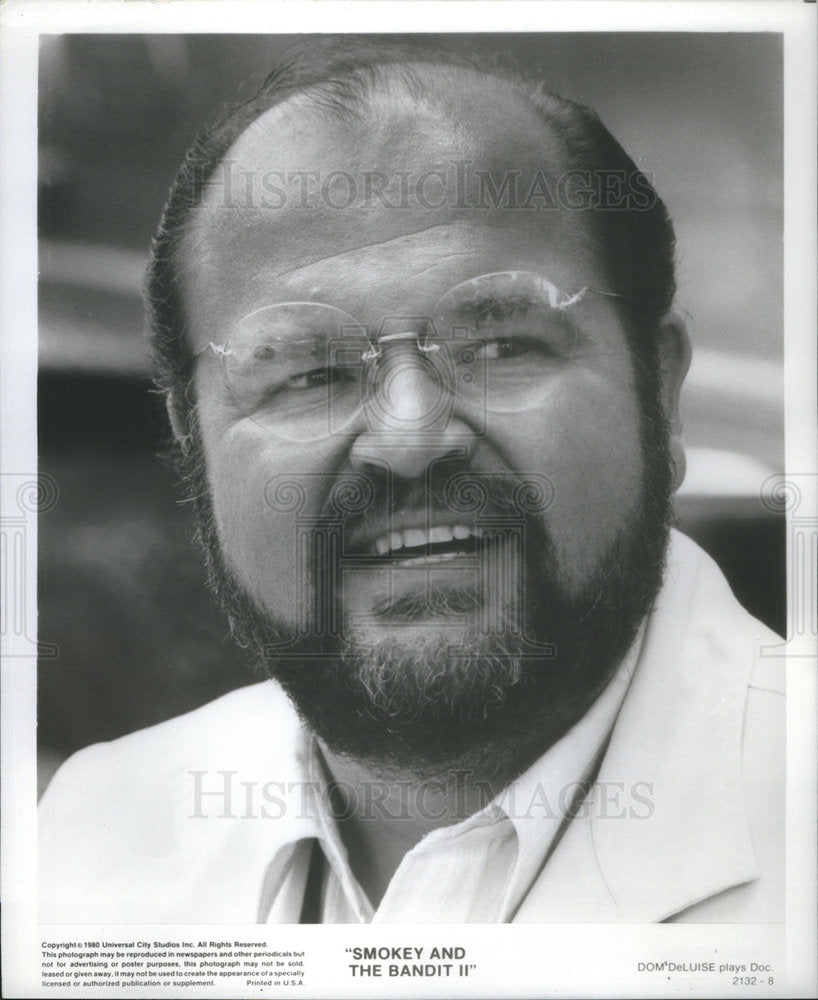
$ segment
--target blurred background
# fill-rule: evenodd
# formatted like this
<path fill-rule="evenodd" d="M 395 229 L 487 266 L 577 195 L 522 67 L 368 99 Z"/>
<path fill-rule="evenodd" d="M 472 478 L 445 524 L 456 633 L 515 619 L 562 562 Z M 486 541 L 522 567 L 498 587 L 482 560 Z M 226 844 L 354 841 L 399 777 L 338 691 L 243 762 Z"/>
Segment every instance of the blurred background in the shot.
<path fill-rule="evenodd" d="M 222 105 L 251 95 L 295 36 L 66 35 L 42 37 L 40 66 L 39 197 L 40 469 L 57 480 L 60 500 L 39 518 L 39 639 L 59 645 L 59 656 L 40 663 L 38 731 L 43 788 L 58 764 L 74 750 L 169 718 L 256 679 L 228 638 L 226 624 L 206 592 L 200 558 L 190 543 L 192 528 L 171 474 L 158 458 L 167 440 L 163 406 L 151 390 L 140 290 L 150 241 L 175 170 L 201 127 Z M 417 36 L 447 46 L 511 54 L 521 68 L 538 70 L 551 90 L 594 107 L 643 171 L 650 173 L 677 226 L 680 305 L 694 342 L 694 360 L 682 405 L 690 468 L 676 507 L 680 525 L 718 559 L 742 603 L 781 634 L 786 624 L 784 522 L 759 500 L 764 481 L 783 468 L 782 191 L 782 44 L 774 34 L 566 34 Z"/>

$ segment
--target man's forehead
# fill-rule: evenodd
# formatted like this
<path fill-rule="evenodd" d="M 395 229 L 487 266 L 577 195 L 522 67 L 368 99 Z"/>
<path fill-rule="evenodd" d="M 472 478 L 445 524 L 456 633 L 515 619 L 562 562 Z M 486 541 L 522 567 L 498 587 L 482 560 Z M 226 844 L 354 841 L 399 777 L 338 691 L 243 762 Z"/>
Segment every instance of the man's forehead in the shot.
<path fill-rule="evenodd" d="M 324 278 L 337 291 L 344 283 L 345 270 L 369 298 L 371 289 L 429 272 L 429 292 L 438 277 L 439 292 L 466 277 L 495 270 L 549 268 L 554 256 L 570 264 L 586 255 L 587 242 L 577 213 L 535 210 L 509 203 L 521 194 L 555 187 L 560 157 L 558 145 L 535 111 L 521 96 L 475 75 L 472 81 L 450 80 L 437 97 L 413 94 L 401 85 L 376 91 L 363 107 L 351 112 L 323 107 L 314 96 L 298 95 L 266 111 L 238 138 L 214 173 L 187 234 L 181 267 L 189 297 L 199 301 L 205 295 L 218 299 L 220 310 L 241 290 L 247 308 L 262 304 L 266 295 L 279 300 L 320 297 Z M 552 271 L 548 277 L 574 292 L 574 267 L 568 266 L 560 275 Z M 577 273 L 580 283 L 592 283 L 596 276 Z"/>
<path fill-rule="evenodd" d="M 463 157 L 486 169 L 504 170 L 546 166 L 557 159 L 560 148 L 534 107 L 502 80 L 457 70 L 444 75 L 432 70 L 434 80 L 421 93 L 410 89 L 398 78 L 391 78 L 354 101 L 333 102 L 330 94 L 320 91 L 293 95 L 262 113 L 236 140 L 224 158 L 250 169 L 303 171 L 328 167 L 361 169 L 382 167 L 399 172 Z"/>

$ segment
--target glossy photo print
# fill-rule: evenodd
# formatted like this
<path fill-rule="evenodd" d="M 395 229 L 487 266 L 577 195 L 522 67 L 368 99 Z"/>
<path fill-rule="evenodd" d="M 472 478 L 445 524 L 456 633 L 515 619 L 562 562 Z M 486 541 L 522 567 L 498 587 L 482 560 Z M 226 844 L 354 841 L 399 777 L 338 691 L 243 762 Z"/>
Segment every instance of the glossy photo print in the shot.
<path fill-rule="evenodd" d="M 35 511 L 37 575 L 37 624 L 15 640 L 37 656 L 37 982 L 51 994 L 115 996 L 124 990 L 251 996 L 465 996 L 656 993 L 784 995 L 793 909 L 788 813 L 788 685 L 810 639 L 810 475 L 791 465 L 788 281 L 785 30 L 699 30 L 349 31 L 240 34 L 111 30 L 42 32 L 37 39 L 37 471 L 14 494 Z M 598 950 L 604 975 L 570 961 L 581 938 Z M 500 988 L 504 947 L 515 969 Z"/>

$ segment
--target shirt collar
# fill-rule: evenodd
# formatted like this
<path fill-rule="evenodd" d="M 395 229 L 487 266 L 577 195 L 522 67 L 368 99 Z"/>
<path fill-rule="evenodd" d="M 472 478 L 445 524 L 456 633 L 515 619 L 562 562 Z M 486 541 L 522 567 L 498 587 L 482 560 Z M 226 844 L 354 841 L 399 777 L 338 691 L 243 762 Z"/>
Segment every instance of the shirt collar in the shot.
<path fill-rule="evenodd" d="M 316 835 L 321 843 L 325 856 L 337 878 L 349 904 L 360 923 L 371 921 L 374 911 L 370 902 L 351 870 L 347 851 L 342 841 L 337 823 L 327 807 L 327 790 L 330 779 L 322 760 L 322 756 L 315 738 L 310 737 L 306 753 L 306 766 L 309 779 L 309 792 L 311 805 L 317 820 L 318 827 Z"/>
<path fill-rule="evenodd" d="M 464 835 L 476 827 L 501 821 L 511 822 L 516 835 L 517 858 L 501 908 L 501 920 L 509 919 L 545 863 L 552 847 L 564 827 L 577 791 L 593 774 L 631 681 L 645 630 L 642 626 L 630 650 L 601 694 L 579 722 L 522 774 L 482 809 L 455 824 L 432 831 L 416 846 L 415 850 L 433 850 L 437 843 Z M 315 739 L 302 729 L 295 757 L 305 792 L 301 802 L 307 804 L 308 819 L 304 826 L 292 828 L 290 836 L 281 847 L 294 846 L 305 837 L 317 837 L 355 915 L 363 922 L 371 920 L 374 910 L 351 870 L 338 827 L 328 807 L 325 791 L 328 779 Z"/>
<path fill-rule="evenodd" d="M 504 909 L 509 920 L 546 861 L 570 817 L 572 807 L 586 782 L 592 779 L 631 682 L 642 644 L 644 629 L 643 623 L 626 656 L 603 691 L 583 717 L 520 776 L 499 793 L 494 802 L 510 819 L 517 835 L 518 853 L 517 863 L 506 897 Z"/>

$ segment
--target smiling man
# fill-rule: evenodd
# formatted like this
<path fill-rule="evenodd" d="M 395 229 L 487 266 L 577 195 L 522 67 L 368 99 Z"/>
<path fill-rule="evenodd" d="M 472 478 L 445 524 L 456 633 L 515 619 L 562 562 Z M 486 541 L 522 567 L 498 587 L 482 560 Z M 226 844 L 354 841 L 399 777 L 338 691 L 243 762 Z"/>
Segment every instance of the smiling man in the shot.
<path fill-rule="evenodd" d="M 685 328 L 674 313 L 673 231 L 659 196 L 593 114 L 516 76 L 445 53 L 358 44 L 309 47 L 198 141 L 177 179 L 155 245 L 149 284 L 154 340 L 171 422 L 214 586 L 238 641 L 271 678 L 181 718 L 77 755 L 57 776 L 42 807 L 44 919 L 209 922 L 773 920 L 781 917 L 781 683 L 758 653 L 777 639 L 739 607 L 714 563 L 671 527 L 671 495 L 685 474 L 677 405 L 690 354 Z"/>

